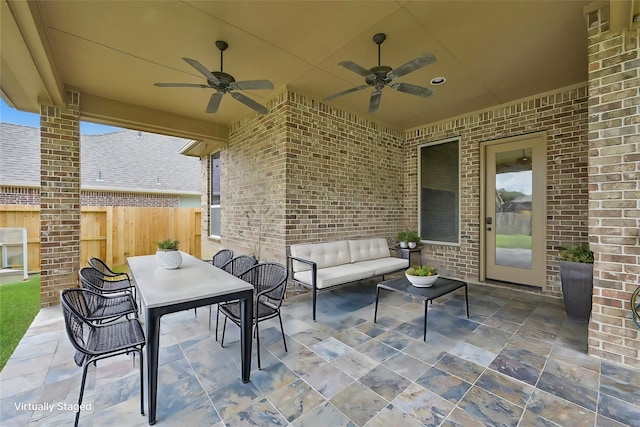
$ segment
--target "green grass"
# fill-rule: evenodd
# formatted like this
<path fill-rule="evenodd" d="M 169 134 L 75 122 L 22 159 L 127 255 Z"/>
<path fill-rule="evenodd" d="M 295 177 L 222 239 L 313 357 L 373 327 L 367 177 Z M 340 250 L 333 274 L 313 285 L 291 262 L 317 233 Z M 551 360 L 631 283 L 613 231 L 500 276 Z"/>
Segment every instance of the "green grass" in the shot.
<path fill-rule="evenodd" d="M 532 237 L 528 235 L 515 234 L 511 235 L 505 235 L 497 234 L 496 237 L 496 247 L 505 248 L 515 248 L 532 249 Z"/>
<path fill-rule="evenodd" d="M 0 285 L 0 370 L 3 369 L 14 350 L 22 338 L 40 309 L 40 274 L 30 276 L 29 281 Z"/>

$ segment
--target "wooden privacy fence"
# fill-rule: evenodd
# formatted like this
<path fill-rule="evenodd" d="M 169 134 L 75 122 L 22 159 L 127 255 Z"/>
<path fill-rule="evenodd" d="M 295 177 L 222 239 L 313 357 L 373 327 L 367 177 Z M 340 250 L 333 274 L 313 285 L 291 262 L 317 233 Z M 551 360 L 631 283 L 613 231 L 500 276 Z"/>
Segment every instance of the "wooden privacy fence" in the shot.
<path fill-rule="evenodd" d="M 81 218 L 80 266 L 86 266 L 90 257 L 97 257 L 114 266 L 125 264 L 127 257 L 141 255 L 155 254 L 157 242 L 169 238 L 180 241 L 180 249 L 196 257 L 200 257 L 201 249 L 201 213 L 199 208 L 126 207 L 118 206 L 107 206 L 105 207 L 81 207 Z M 31 205 L 0 205 L 0 227 L 21 227 L 27 229 L 28 268 L 30 272 L 40 271 L 40 207 Z"/>

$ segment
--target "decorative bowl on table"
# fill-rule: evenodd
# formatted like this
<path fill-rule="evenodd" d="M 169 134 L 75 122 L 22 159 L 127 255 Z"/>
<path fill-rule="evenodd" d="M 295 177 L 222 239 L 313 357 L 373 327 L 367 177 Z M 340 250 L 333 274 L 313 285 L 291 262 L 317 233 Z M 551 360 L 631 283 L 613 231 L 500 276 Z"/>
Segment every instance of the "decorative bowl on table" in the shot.
<path fill-rule="evenodd" d="M 405 271 L 405 276 L 413 286 L 420 287 L 428 287 L 432 286 L 439 276 L 436 268 L 428 266 L 413 266 Z"/>
<path fill-rule="evenodd" d="M 431 287 L 436 280 L 438 279 L 439 275 L 425 276 L 414 276 L 405 274 L 410 283 L 414 286 L 419 287 Z"/>

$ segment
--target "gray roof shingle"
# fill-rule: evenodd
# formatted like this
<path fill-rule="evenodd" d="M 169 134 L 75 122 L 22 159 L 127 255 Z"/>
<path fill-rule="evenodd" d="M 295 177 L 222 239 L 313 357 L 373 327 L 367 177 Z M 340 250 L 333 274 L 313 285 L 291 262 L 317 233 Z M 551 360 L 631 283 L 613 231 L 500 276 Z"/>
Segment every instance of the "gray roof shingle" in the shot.
<path fill-rule="evenodd" d="M 179 154 L 179 150 L 190 141 L 186 139 L 130 130 L 122 130 L 115 132 L 97 135 L 81 135 L 81 188 L 87 189 L 188 194 L 199 194 L 201 189 L 200 166 L 199 159 Z M 40 186 L 40 129 L 7 123 L 0 123 L 0 185 Z"/>

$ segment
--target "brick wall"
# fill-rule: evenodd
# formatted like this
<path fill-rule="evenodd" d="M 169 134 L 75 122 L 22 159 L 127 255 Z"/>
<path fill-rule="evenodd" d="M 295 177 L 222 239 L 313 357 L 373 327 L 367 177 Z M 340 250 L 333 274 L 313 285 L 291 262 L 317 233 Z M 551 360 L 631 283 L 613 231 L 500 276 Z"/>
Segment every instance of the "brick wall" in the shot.
<path fill-rule="evenodd" d="M 403 201 L 402 197 L 404 168 L 402 160 L 403 148 L 403 133 L 387 126 L 337 109 L 288 91 L 287 156 L 287 178 L 286 182 L 287 200 L 287 244 L 317 241 L 327 241 L 350 238 L 383 237 L 393 241 L 402 224 Z"/>
<path fill-rule="evenodd" d="M 640 334 L 631 319 L 630 298 L 633 291 L 640 283 L 640 245 L 639 240 L 640 218 L 640 109 L 640 73 L 640 29 L 623 31 L 620 35 L 609 31 L 609 11 L 607 6 L 588 14 L 590 114 L 589 127 L 589 232 L 590 244 L 595 254 L 593 307 L 589 335 L 589 353 L 640 368 Z"/>
<path fill-rule="evenodd" d="M 417 145 L 459 136 L 461 143 L 461 246 L 428 245 L 423 253 L 430 261 L 447 265 L 460 276 L 473 280 L 479 280 L 480 142 L 545 131 L 547 136 L 547 280 L 543 292 L 548 295 L 561 296 L 556 246 L 584 242 L 588 240 L 587 133 L 587 88 L 580 85 L 516 103 L 403 132 L 398 131 L 290 92 L 284 92 L 271 101 L 270 114 L 245 119 L 231 128 L 228 148 L 222 151 L 222 212 L 223 238 L 220 245 L 271 259 L 283 261 L 287 245 L 304 242 L 375 236 L 387 237 L 391 242 L 401 227 L 417 228 Z"/>
<path fill-rule="evenodd" d="M 262 259 L 285 262 L 286 246 L 297 243 L 377 236 L 393 239 L 402 225 L 403 152 L 402 133 L 386 126 L 333 108 L 289 91 L 285 91 L 270 101 L 270 114 L 248 118 L 231 127 L 228 148 L 222 151 L 222 246 L 258 256 Z"/>
<path fill-rule="evenodd" d="M 588 230 L 587 143 L 587 87 L 574 87 L 481 112 L 471 114 L 410 130 L 405 133 L 404 166 L 406 170 L 404 184 L 404 222 L 417 229 L 418 217 L 417 172 L 418 168 L 417 145 L 456 137 L 460 137 L 461 246 L 426 245 L 423 253 L 434 264 L 445 265 L 459 276 L 472 280 L 478 280 L 480 276 L 480 142 L 545 131 L 547 136 L 547 279 L 543 292 L 548 295 L 561 296 L 558 259 L 556 246 L 587 241 Z"/>
<path fill-rule="evenodd" d="M 40 234 L 41 246 L 41 306 L 59 305 L 60 291 L 65 288 L 77 286 L 77 274 L 79 270 L 81 213 L 80 208 L 80 164 L 79 93 L 68 91 L 67 96 L 67 107 L 63 109 L 54 107 L 42 106 L 40 119 L 41 133 L 41 226 Z"/>
<path fill-rule="evenodd" d="M 262 260 L 285 262 L 283 249 L 285 244 L 284 227 L 285 213 L 285 149 L 287 117 L 284 94 L 271 101 L 272 106 L 269 115 L 252 115 L 230 128 L 228 146 L 221 154 L 221 215 L 222 233 L 226 245 L 233 248 L 235 252 L 253 255 Z"/>

